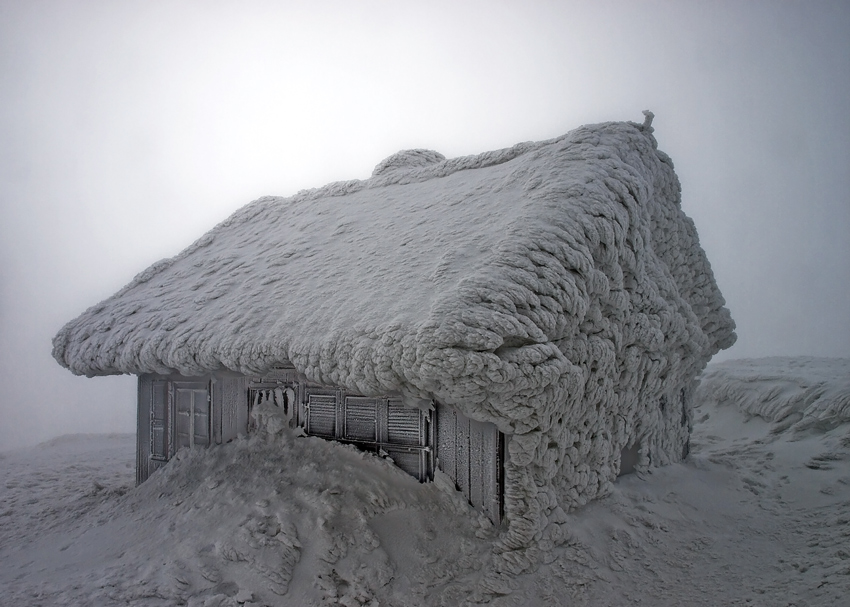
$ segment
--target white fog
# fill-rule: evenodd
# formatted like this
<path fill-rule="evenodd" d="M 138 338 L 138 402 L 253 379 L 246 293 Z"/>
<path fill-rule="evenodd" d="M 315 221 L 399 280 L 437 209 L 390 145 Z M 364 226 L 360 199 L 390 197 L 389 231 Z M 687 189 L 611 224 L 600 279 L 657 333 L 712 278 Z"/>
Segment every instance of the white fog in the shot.
<path fill-rule="evenodd" d="M 558 137 L 582 125 L 611 121 L 644 122 L 643 110 L 652 110 L 654 135 L 675 166 L 683 202 L 736 326 L 737 343 L 713 356 L 696 400 L 690 458 L 682 463 L 623 478 L 608 497 L 569 513 L 571 537 L 537 573 L 516 577 L 515 588 L 491 604 L 715 604 L 830 605 L 848 589 L 847 536 L 850 303 L 850 6 L 844 1 L 434 2 L 144 2 L 0 0 L 0 561 L 0 597 L 35 605 L 109 604 L 227 606 L 239 604 L 452 605 L 477 598 L 489 561 L 476 559 L 499 533 L 440 483 L 420 485 L 379 461 L 346 448 L 284 434 L 241 439 L 206 457 L 193 451 L 135 490 L 136 376 L 76 377 L 51 357 L 52 340 L 64 324 L 118 291 L 156 261 L 176 255 L 239 208 L 264 195 L 288 197 L 336 181 L 367 179 L 381 160 L 402 149 L 427 148 L 451 159 Z M 316 488 L 290 470 L 275 483 L 244 487 L 245 466 L 287 468 L 255 461 L 277 449 L 305 466 L 324 461 Z M 201 508 L 226 521 L 206 543 L 193 542 L 194 521 L 173 536 L 164 501 L 185 521 Z M 301 556 L 256 549 L 273 518 L 278 540 Z M 339 563 L 335 535 L 310 517 L 336 521 L 352 545 Z M 358 490 L 328 498 L 345 474 L 358 474 Z M 299 562 L 324 580 L 279 578 Z M 287 484 L 314 507 L 303 510 L 280 488 Z M 339 499 L 351 499 L 360 518 L 341 517 Z M 405 547 L 398 540 L 404 527 L 424 530 Z M 217 481 L 229 497 L 218 504 L 209 485 Z M 650 571 L 654 589 L 640 588 L 643 571 Z M 752 554 L 736 551 L 736 535 Z"/>

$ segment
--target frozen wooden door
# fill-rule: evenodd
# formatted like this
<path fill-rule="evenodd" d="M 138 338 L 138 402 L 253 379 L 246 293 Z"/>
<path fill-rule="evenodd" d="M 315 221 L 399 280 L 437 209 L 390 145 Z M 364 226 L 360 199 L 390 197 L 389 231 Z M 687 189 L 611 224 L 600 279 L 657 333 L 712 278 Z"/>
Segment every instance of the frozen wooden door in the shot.
<path fill-rule="evenodd" d="M 504 438 L 494 424 L 475 421 L 463 415 L 451 407 L 437 404 L 437 467 L 445 473 L 454 481 L 456 486 L 476 509 L 482 512 L 496 524 L 501 522 L 503 503 L 503 462 Z"/>
<path fill-rule="evenodd" d="M 174 382 L 175 418 L 175 451 L 184 447 L 201 446 L 210 446 L 210 397 L 209 384 L 205 382 Z"/>
<path fill-rule="evenodd" d="M 169 421 L 171 417 L 169 410 L 169 387 L 167 381 L 157 380 L 149 383 L 150 391 L 150 458 L 158 462 L 166 462 L 170 456 L 170 440 Z M 154 465 L 153 469 L 159 466 Z"/>

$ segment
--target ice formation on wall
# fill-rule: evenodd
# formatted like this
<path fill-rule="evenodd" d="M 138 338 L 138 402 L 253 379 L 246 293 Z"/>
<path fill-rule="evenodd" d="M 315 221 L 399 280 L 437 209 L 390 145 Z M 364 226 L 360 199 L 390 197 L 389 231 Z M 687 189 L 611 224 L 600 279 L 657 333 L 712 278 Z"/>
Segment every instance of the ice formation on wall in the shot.
<path fill-rule="evenodd" d="M 496 546 L 501 571 L 519 572 L 533 567 L 546 547 L 562 540 L 564 512 L 606 492 L 617 474 L 621 449 L 639 444 L 640 468 L 680 460 L 688 440 L 692 381 L 715 352 L 734 343 L 734 326 L 691 221 L 680 209 L 680 187 L 669 158 L 657 149 L 648 118 L 646 123 L 607 123 L 582 127 L 559 138 L 446 161 L 437 152 L 404 151 L 380 163 L 371 179 L 335 183 L 288 198 L 264 197 L 242 208 L 179 255 L 150 267 L 120 292 L 66 325 L 54 339 L 54 358 L 77 374 L 173 372 L 196 376 L 223 368 L 251 374 L 287 360 L 312 380 L 366 395 L 400 392 L 411 399 L 436 399 L 477 420 L 492 422 L 509 435 L 505 496 L 507 527 Z"/>

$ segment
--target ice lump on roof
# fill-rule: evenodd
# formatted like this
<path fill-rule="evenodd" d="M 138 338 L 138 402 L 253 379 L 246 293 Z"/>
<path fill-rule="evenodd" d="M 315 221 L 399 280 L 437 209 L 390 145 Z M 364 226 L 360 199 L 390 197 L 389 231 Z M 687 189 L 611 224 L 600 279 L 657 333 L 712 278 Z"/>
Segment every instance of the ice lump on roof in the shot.
<path fill-rule="evenodd" d="M 441 154 L 433 150 L 421 149 L 412 149 L 408 150 L 402 150 L 382 160 L 375 168 L 372 173 L 373 177 L 385 174 L 398 169 L 420 167 L 441 162 L 447 159 Z"/>

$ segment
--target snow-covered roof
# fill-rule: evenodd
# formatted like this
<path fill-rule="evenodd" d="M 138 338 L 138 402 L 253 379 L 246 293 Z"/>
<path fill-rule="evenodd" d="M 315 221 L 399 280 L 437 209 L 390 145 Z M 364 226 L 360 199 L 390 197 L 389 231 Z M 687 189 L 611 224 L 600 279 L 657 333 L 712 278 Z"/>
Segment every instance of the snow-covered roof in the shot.
<path fill-rule="evenodd" d="M 254 373 L 288 361 L 313 380 L 367 394 L 397 391 L 420 397 L 436 397 L 467 410 L 494 397 L 529 400 L 585 363 L 588 355 L 576 351 L 576 343 L 600 335 L 622 350 L 630 345 L 693 361 L 695 374 L 717 350 L 734 342 L 734 327 L 691 222 L 680 209 L 679 184 L 668 156 L 658 150 L 649 123 L 618 122 L 584 126 L 558 138 L 450 160 L 430 150 L 405 150 L 381 162 L 369 179 L 337 182 L 287 198 L 265 196 L 240 209 L 177 256 L 152 265 L 118 293 L 69 322 L 54 338 L 53 357 L 76 374 L 95 375 L 176 371 L 189 376 L 225 369 Z M 509 416 L 517 420 L 526 414 L 517 410 Z"/>

